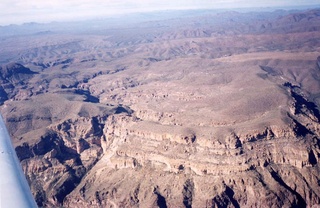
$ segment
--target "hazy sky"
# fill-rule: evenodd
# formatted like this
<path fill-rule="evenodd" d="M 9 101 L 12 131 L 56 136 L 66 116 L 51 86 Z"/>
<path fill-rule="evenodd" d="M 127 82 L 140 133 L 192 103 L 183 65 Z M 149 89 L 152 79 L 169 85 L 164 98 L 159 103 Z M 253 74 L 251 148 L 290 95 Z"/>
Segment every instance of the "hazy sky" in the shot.
<path fill-rule="evenodd" d="M 118 14 L 134 12 L 159 10 L 176 9 L 219 8 L 261 7 L 284 6 L 314 5 L 320 4 L 320 0 L 0 0 L 0 25 L 16 24 L 20 24 L 24 22 L 45 22 L 66 20 L 83 19 L 102 16 L 109 16 L 114 14 Z"/>

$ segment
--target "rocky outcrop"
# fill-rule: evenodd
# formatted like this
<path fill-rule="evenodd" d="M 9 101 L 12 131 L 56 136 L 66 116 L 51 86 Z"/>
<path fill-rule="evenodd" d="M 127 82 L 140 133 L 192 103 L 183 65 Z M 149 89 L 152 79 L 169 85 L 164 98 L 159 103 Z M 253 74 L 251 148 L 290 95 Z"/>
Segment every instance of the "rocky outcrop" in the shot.
<path fill-rule="evenodd" d="M 20 83 L 29 79 L 35 74 L 37 74 L 37 73 L 32 71 L 28 68 L 27 68 L 22 65 L 18 63 L 12 63 L 10 64 L 4 65 L 0 67 L 0 72 L 1 72 L 0 76 L 0 80 L 3 82 L 9 82 L 13 84 L 15 84 Z"/>
<path fill-rule="evenodd" d="M 17 116 L 15 112 L 16 106 L 7 105 L 6 108 L 11 108 L 11 114 L 4 114 L 11 129 L 17 129 L 10 132 L 14 135 L 20 135 L 15 139 L 17 156 L 21 161 L 23 168 L 31 187 L 31 189 L 39 206 L 48 206 L 52 207 L 63 206 L 63 202 L 66 196 L 71 193 L 80 182 L 83 177 L 99 160 L 103 153 L 103 147 L 102 142 L 104 137 L 103 130 L 105 127 L 106 119 L 113 114 L 128 114 L 129 108 L 125 106 L 107 106 L 92 102 L 87 102 L 84 106 L 81 100 L 86 100 L 86 97 L 78 94 L 72 94 L 69 92 L 65 92 L 66 100 L 58 94 L 58 99 L 54 98 L 62 108 L 59 114 L 56 108 L 54 114 L 49 110 L 51 105 L 57 106 L 51 99 L 46 102 L 41 101 L 41 96 L 32 98 L 36 103 L 41 102 L 43 105 L 27 116 L 21 117 Z M 39 119 L 36 115 L 45 111 L 47 115 L 47 121 Z M 22 130 L 21 126 L 33 126 L 34 130 L 30 132 Z M 40 120 L 39 125 L 33 125 Z M 69 107 L 71 103 L 72 108 Z"/>
<path fill-rule="evenodd" d="M 11 63 L 6 65 L 0 66 L 0 104 L 1 104 L 6 100 L 14 97 L 17 99 L 24 99 L 28 97 L 32 94 L 30 90 L 27 89 L 23 89 L 22 85 L 25 85 L 27 81 L 33 77 L 33 75 L 37 74 L 38 73 L 34 72 L 20 64 L 16 63 Z"/>
<path fill-rule="evenodd" d="M 319 112 L 316 104 L 308 98 L 303 88 L 295 85 L 288 81 L 278 80 L 279 74 L 273 74 L 270 79 L 277 83 L 273 96 L 281 92 L 280 98 L 288 98 L 279 104 L 272 105 L 278 110 L 264 108 L 263 114 L 256 116 L 255 111 L 249 111 L 251 118 L 243 120 L 228 120 L 213 122 L 206 120 L 208 113 L 203 115 L 201 123 L 185 119 L 189 109 L 180 104 L 182 111 L 170 112 L 163 112 L 154 106 L 169 99 L 189 105 L 194 102 L 203 101 L 206 97 L 184 92 L 173 94 L 161 92 L 142 96 L 142 100 L 150 102 L 150 109 L 141 104 L 142 110 L 133 110 L 126 105 L 100 104 L 104 100 L 99 97 L 90 102 L 91 95 L 89 90 L 79 90 L 67 89 L 50 94 L 35 96 L 27 102 L 44 104 L 32 113 L 28 107 L 26 116 L 19 116 L 15 111 L 16 105 L 8 103 L 5 108 L 11 113 L 5 114 L 17 140 L 16 150 L 21 161 L 38 205 L 52 207 L 60 206 L 71 207 L 203 207 L 288 207 L 292 206 L 301 207 L 312 206 L 320 203 L 320 193 L 318 189 L 319 173 Z M 125 93 L 119 95 L 124 102 L 134 102 L 132 109 L 138 109 L 140 103 L 133 99 L 135 94 Z M 48 124 L 36 125 L 42 112 L 46 112 Z M 33 126 L 33 131 L 20 133 L 23 126 Z M 263 68 L 266 74 L 273 73 L 276 69 Z M 52 106 L 59 106 L 52 100 L 59 100 L 60 107 L 52 111 Z M 273 85 L 269 80 L 265 86 Z M 217 115 L 214 111 L 204 111 Z M 277 107 L 286 103 L 286 107 Z"/>
<path fill-rule="evenodd" d="M 61 206 L 65 197 L 77 186 L 86 172 L 92 168 L 94 164 L 98 161 L 102 153 L 100 138 L 102 134 L 103 124 L 103 118 L 95 117 L 91 118 L 80 118 L 75 121 L 67 120 L 57 125 L 53 125 L 47 129 L 45 134 L 32 144 L 25 143 L 20 146 L 16 147 L 17 156 L 22 162 L 23 167 L 39 206 Z"/>
<path fill-rule="evenodd" d="M 66 199 L 64 203 L 69 207 L 77 205 L 86 206 L 92 205 L 105 207 L 122 206 L 135 207 L 142 204 L 146 206 L 173 207 L 236 207 L 291 206 L 304 207 L 320 203 L 320 194 L 317 183 L 319 176 L 318 155 L 320 154 L 318 134 L 312 127 L 307 133 L 302 135 L 294 119 L 301 116 L 312 122 L 312 117 L 299 111 L 291 115 L 291 129 L 284 130 L 269 126 L 263 131 L 242 135 L 233 132 L 225 138 L 221 138 L 214 142 L 200 136 L 195 131 L 185 130 L 180 126 L 168 127 L 159 126 L 125 115 L 117 115 L 108 117 L 105 124 L 102 142 L 104 154 L 96 167 L 92 169 L 73 192 Z M 153 192 L 143 195 L 136 191 L 147 185 L 156 187 Z M 292 97 L 296 108 L 300 106 L 296 98 Z M 108 175 L 108 178 L 103 178 L 101 172 Z M 147 178 L 141 178 L 144 174 L 148 174 Z M 93 184 L 103 184 L 98 187 Z M 95 195 L 90 194 L 95 190 Z M 303 190 L 309 190 L 308 194 Z"/>

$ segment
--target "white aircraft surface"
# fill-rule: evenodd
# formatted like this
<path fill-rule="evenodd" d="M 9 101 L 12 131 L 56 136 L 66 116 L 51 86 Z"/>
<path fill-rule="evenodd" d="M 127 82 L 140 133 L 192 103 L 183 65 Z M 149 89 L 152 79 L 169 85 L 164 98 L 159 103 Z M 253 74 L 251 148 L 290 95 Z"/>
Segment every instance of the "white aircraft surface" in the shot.
<path fill-rule="evenodd" d="M 37 206 L 32 195 L 26 179 L 24 175 L 18 159 L 10 139 L 7 129 L 3 120 L 2 116 L 0 114 L 0 208 L 32 208 Z"/>

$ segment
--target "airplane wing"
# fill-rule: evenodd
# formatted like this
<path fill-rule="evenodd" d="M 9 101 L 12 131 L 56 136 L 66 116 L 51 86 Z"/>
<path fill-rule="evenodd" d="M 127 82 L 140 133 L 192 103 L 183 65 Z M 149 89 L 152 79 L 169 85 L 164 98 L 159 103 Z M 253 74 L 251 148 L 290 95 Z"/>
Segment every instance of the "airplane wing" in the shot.
<path fill-rule="evenodd" d="M 18 159 L 12 144 L 7 130 L 5 124 L 1 115 L 0 116 L 0 208 L 32 208 L 37 206 L 32 195 L 26 179 L 24 175 Z"/>

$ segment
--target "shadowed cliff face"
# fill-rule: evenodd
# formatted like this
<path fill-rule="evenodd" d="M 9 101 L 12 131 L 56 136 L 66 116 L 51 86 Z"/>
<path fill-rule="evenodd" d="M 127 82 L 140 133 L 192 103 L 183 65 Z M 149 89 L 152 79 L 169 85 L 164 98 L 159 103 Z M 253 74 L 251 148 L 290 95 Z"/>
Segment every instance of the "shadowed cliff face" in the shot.
<path fill-rule="evenodd" d="M 1 53 L 6 59 L 21 64 L 4 64 L 1 68 L 0 80 L 1 112 L 5 119 L 18 155 L 38 205 L 42 207 L 258 207 L 305 207 L 320 204 L 319 178 L 320 134 L 319 114 L 320 95 L 319 42 L 316 38 L 320 30 L 318 10 L 302 12 L 241 13 L 231 12 L 193 15 L 158 21 L 145 22 L 134 27 L 107 30 L 98 24 L 91 33 L 64 32 L 40 33 L 26 37 L 19 35 L 16 48 L 12 50 L 10 38 L 0 39 L 3 46 Z"/>
<path fill-rule="evenodd" d="M 25 80 L 30 79 L 32 76 L 33 75 L 38 73 L 34 72 L 18 63 L 12 63 L 1 67 L 0 69 L 1 75 L 1 80 L 13 83 L 21 82 Z"/>
<path fill-rule="evenodd" d="M 16 63 L 11 63 L 6 65 L 0 66 L 0 104 L 1 104 L 8 99 L 16 97 L 17 100 L 20 97 L 16 95 L 20 93 L 18 92 L 24 91 L 23 89 L 28 81 L 30 79 L 37 73 L 32 71 L 28 68 L 27 68 L 20 64 Z M 30 96 L 30 93 L 21 93 L 26 94 L 28 94 L 23 97 L 27 96 Z"/>
<path fill-rule="evenodd" d="M 23 145 L 17 147 L 16 150 L 18 157 L 23 161 L 24 169 L 31 184 L 31 189 L 39 206 L 49 205 L 56 206 L 63 203 L 64 198 L 77 186 L 85 174 L 98 160 L 102 154 L 102 150 L 99 142 L 98 135 L 89 137 L 87 136 L 85 140 L 77 135 L 73 135 L 72 129 L 74 124 L 67 125 L 71 128 L 69 129 L 59 130 L 63 124 L 60 124 L 56 127 L 47 131 L 40 139 L 33 144 L 24 143 Z M 80 125 L 82 124 L 87 125 L 87 130 L 94 132 L 93 129 L 97 131 L 101 128 L 99 124 L 94 121 L 98 118 L 94 118 L 91 120 L 87 119 L 75 122 Z"/>

